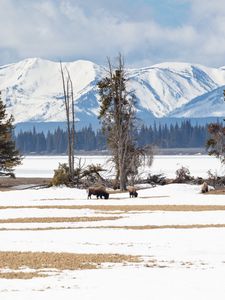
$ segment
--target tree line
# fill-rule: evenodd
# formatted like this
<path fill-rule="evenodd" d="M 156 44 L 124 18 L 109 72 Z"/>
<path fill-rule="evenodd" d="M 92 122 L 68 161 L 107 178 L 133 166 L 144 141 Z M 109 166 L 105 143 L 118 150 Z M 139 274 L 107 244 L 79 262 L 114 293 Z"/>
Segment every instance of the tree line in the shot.
<path fill-rule="evenodd" d="M 161 148 L 187 148 L 204 147 L 208 138 L 208 125 L 192 125 L 190 121 L 187 120 L 178 125 L 178 124 L 165 125 L 141 126 L 140 130 L 136 129 L 133 133 L 137 142 L 138 146 L 145 146 L 150 144 L 155 145 Z M 20 131 L 15 137 L 16 147 L 24 154 L 63 154 L 67 153 L 68 137 L 67 132 L 59 127 L 53 132 L 48 131 L 47 135 L 42 132 L 37 132 L 35 127 L 30 131 Z M 106 142 L 106 138 L 102 130 L 94 131 L 91 125 L 75 132 L 75 146 L 76 150 L 91 151 L 97 150 L 99 151 L 107 149 Z"/>

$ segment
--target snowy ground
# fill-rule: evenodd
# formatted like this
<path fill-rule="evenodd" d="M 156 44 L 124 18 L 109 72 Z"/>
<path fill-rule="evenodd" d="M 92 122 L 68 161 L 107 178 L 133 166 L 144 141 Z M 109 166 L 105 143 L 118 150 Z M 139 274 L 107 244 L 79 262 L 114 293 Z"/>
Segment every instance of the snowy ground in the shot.
<path fill-rule="evenodd" d="M 224 279 L 225 273 L 225 195 L 201 195 L 199 186 L 182 185 L 171 185 L 140 190 L 138 198 L 130 199 L 127 193 L 110 195 L 110 200 L 87 200 L 86 191 L 66 188 L 54 188 L 34 190 L 23 190 L 4 192 L 0 192 L 0 251 L 16 251 L 49 252 L 85 254 L 114 254 L 137 255 L 141 261 L 137 263 L 109 263 L 100 264 L 97 269 L 89 270 L 63 270 L 50 273 L 48 277 L 28 279 L 0 279 L 0 300 L 29 299 L 77 299 L 81 300 L 92 299 L 145 300 L 167 299 L 176 300 L 205 299 L 224 299 L 225 291 Z M 51 217 L 64 218 L 94 218 L 103 217 L 108 218 L 115 217 L 116 219 L 105 220 L 69 222 L 63 219 L 58 222 L 42 222 L 40 218 L 47 219 Z M 9 268 L 0 270 L 1 272 L 14 271 Z M 29 271 L 28 267 L 24 266 L 21 271 Z M 39 218 L 29 222 L 25 220 Z"/>
<path fill-rule="evenodd" d="M 182 166 L 189 168 L 192 176 L 196 176 L 207 177 L 208 170 L 211 170 L 212 173 L 225 174 L 225 170 L 221 166 L 220 161 L 214 157 L 212 157 L 205 155 L 165 155 L 155 156 L 154 159 L 153 164 L 150 169 L 146 167 L 139 172 L 145 175 L 149 173 L 156 174 L 162 173 L 169 178 L 175 178 L 175 171 Z M 54 169 L 57 169 L 59 163 L 67 163 L 67 157 L 63 156 L 26 156 L 21 165 L 16 168 L 16 177 L 52 177 Z M 87 165 L 93 163 L 102 165 L 105 170 L 106 168 L 105 176 L 110 176 L 112 173 L 112 167 L 108 161 L 110 157 L 108 156 L 82 156 L 82 161 Z"/>

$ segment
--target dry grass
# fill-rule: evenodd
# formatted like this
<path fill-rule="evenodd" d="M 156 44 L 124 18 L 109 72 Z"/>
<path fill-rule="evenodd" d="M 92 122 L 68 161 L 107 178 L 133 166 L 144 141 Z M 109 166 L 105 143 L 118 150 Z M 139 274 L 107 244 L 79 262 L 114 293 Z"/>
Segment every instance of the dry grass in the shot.
<path fill-rule="evenodd" d="M 2 224 L 7 223 L 50 223 L 77 222 L 92 222 L 96 221 L 115 220 L 116 220 L 122 217 L 49 217 L 41 218 L 36 217 L 32 218 L 18 218 L 4 219 L 0 219 L 0 223 Z"/>
<path fill-rule="evenodd" d="M 41 206 L 0 206 L 0 210 L 7 209 L 32 209 L 30 208 L 37 209 L 88 209 L 98 211 L 112 211 L 110 212 L 119 211 L 125 212 L 138 211 L 193 211 L 224 211 L 225 209 L 225 205 L 45 205 Z"/>
<path fill-rule="evenodd" d="M 212 190 L 207 193 L 206 194 L 206 195 L 209 194 L 221 195 L 225 195 L 225 189 L 219 189 L 217 190 Z"/>
<path fill-rule="evenodd" d="M 36 269 L 40 270 L 47 269 L 70 270 L 85 269 L 94 269 L 100 267 L 102 263 L 137 263 L 141 261 L 138 256 L 127 255 L 113 254 L 82 254 L 64 253 L 42 252 L 0 252 L 0 269 L 7 268 L 15 270 L 25 267 L 32 269 Z"/>
<path fill-rule="evenodd" d="M 0 180 L 0 191 L 7 191 L 17 187 L 17 186 L 26 185 L 34 186 L 47 185 L 50 183 L 51 179 L 49 178 L 17 178 L 1 177 Z"/>
<path fill-rule="evenodd" d="M 198 228 L 196 229 L 207 228 L 225 228 L 225 224 L 191 224 L 187 225 L 153 225 L 135 226 L 100 226 L 90 227 L 86 227 L 84 228 L 101 229 L 118 229 L 137 230 L 145 230 L 164 229 L 191 229 Z M 80 226 L 79 228 L 75 228 L 77 229 L 81 229 Z"/>
<path fill-rule="evenodd" d="M 94 227 L 74 227 L 68 226 L 69 227 L 64 226 L 56 227 L 51 226 L 53 227 L 43 227 L 27 228 L 0 228 L 0 231 L 40 231 L 57 230 L 66 230 L 75 229 L 73 230 L 80 229 L 86 229 L 84 228 L 90 229 Z M 97 228 L 99 227 L 95 227 L 93 228 Z"/>
<path fill-rule="evenodd" d="M 47 275 L 45 274 L 39 273 L 41 272 L 2 272 L 4 273 L 0 273 L 0 278 L 5 279 L 30 279 L 40 277 L 47 277 Z"/>
<path fill-rule="evenodd" d="M 75 227 L 67 226 L 69 227 L 64 226 L 60 227 L 49 227 L 39 228 L 41 227 L 33 228 L 0 228 L 0 231 L 38 231 L 59 230 L 69 230 L 74 229 L 72 230 L 89 229 L 112 229 L 139 230 L 148 230 L 169 229 L 194 229 L 215 228 L 225 228 L 225 224 L 190 224 L 188 225 L 154 225 L 134 226 L 92 226 L 82 227 L 84 226 Z"/>

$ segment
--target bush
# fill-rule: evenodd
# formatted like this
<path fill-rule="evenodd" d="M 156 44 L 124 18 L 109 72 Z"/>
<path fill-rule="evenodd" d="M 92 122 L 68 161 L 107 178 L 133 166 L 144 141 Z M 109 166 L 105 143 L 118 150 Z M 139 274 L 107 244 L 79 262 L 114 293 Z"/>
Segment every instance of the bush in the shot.
<path fill-rule="evenodd" d="M 190 172 L 188 168 L 183 166 L 182 167 L 176 170 L 176 180 L 175 178 L 174 182 L 179 183 L 183 183 L 189 181 L 193 179 L 194 178 L 190 176 Z"/>
<path fill-rule="evenodd" d="M 164 185 L 168 182 L 166 182 L 166 177 L 162 174 L 153 174 L 155 175 L 148 174 L 148 176 L 146 182 L 147 183 L 149 183 L 153 185 L 154 187 L 157 183 L 157 185 Z"/>
<path fill-rule="evenodd" d="M 214 188 L 224 186 L 225 184 L 225 176 L 218 176 L 217 172 L 213 173 L 212 172 L 211 170 L 208 170 L 208 178 L 207 180 L 208 184 L 213 186 Z"/>
<path fill-rule="evenodd" d="M 69 174 L 69 169 L 68 165 L 66 163 L 62 164 L 59 164 L 59 165 L 58 169 L 54 170 L 54 175 L 51 181 L 50 185 L 58 186 L 59 185 L 65 185 L 71 187 L 75 187 L 73 186 L 85 188 L 91 186 L 89 185 L 97 184 L 101 184 L 105 182 L 105 180 L 99 173 L 102 171 L 106 171 L 98 164 L 96 165 L 92 164 L 85 167 L 79 163 L 78 167 L 74 169 L 74 172 L 71 177 Z"/>
<path fill-rule="evenodd" d="M 61 164 L 60 163 L 58 169 L 54 170 L 54 175 L 52 179 L 50 184 L 55 186 L 62 185 L 69 185 L 70 181 L 69 174 L 69 168 L 67 164 L 65 163 Z"/>

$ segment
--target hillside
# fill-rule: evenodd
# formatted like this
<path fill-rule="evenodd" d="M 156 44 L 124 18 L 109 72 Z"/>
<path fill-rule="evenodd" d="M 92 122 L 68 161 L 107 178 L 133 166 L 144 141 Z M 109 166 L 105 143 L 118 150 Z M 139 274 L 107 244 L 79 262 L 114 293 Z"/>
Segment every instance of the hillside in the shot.
<path fill-rule="evenodd" d="M 135 91 L 137 98 L 137 103 L 138 117 L 146 123 L 151 119 L 155 117 L 160 118 L 169 117 L 200 117 L 225 116 L 225 106 L 222 106 L 222 94 L 225 83 L 225 70 L 222 68 L 210 68 L 199 65 L 194 65 L 186 63 L 163 63 L 144 68 L 127 70 L 129 80 L 129 88 Z M 8 112 L 14 115 L 16 123 L 25 122 L 61 122 L 65 121 L 65 115 L 62 94 L 62 84 L 59 63 L 37 58 L 30 58 L 16 63 L 0 67 L 0 89 L 2 92 L 2 96 L 7 106 Z M 74 91 L 76 107 L 76 120 L 82 125 L 92 124 L 95 127 L 98 123 L 97 117 L 99 105 L 98 100 L 97 82 L 105 75 L 105 68 L 88 61 L 79 60 L 62 64 L 67 66 L 74 84 Z"/>

